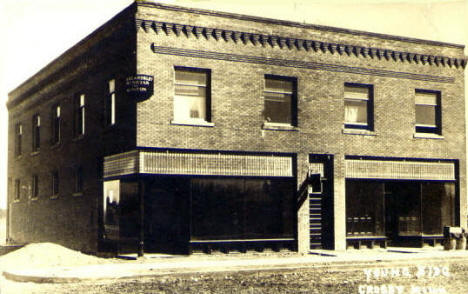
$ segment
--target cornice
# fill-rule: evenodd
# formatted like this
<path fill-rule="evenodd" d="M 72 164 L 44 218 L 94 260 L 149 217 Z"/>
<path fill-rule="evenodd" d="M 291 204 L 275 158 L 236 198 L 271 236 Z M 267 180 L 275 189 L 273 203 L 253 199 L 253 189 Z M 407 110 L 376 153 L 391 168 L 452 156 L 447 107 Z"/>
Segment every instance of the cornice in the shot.
<path fill-rule="evenodd" d="M 220 17 L 248 21 L 271 24 L 310 29 L 362 36 L 366 36 L 390 40 L 438 46 L 463 49 L 466 46 L 459 44 L 451 43 L 415 38 L 398 36 L 386 34 L 350 29 L 341 28 L 323 25 L 310 24 L 292 21 L 284 20 L 241 14 L 228 12 L 224 12 L 198 8 L 187 7 L 153 2 L 150 0 L 135 0 L 137 6 L 147 7 L 194 14 Z"/>
<path fill-rule="evenodd" d="M 397 62 L 405 62 L 431 66 L 435 66 L 452 67 L 464 69 L 467 63 L 467 58 L 460 58 L 423 54 L 411 52 L 405 52 L 382 48 L 360 46 L 348 44 L 324 42 L 322 41 L 283 36 L 272 35 L 257 33 L 244 32 L 190 25 L 156 21 L 152 20 L 136 19 L 136 23 L 137 29 L 141 29 L 148 33 L 153 32 L 158 34 L 169 35 L 184 36 L 188 38 L 193 37 L 199 39 L 232 42 L 241 45 L 251 44 L 255 46 L 270 47 L 277 47 L 286 50 L 302 50 L 314 52 L 352 56 L 359 58 L 382 59 Z"/>

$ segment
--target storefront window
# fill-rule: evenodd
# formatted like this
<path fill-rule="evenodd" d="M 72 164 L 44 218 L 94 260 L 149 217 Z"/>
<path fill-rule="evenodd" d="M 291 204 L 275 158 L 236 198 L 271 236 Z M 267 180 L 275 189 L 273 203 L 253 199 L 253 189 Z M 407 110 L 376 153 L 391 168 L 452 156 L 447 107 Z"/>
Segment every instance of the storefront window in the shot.
<path fill-rule="evenodd" d="M 222 240 L 245 239 L 293 238 L 294 234 L 294 224 L 295 220 L 293 207 L 294 201 L 294 182 L 289 180 L 241 179 L 203 179 L 193 178 L 192 183 L 192 223 L 191 236 L 192 240 Z"/>
<path fill-rule="evenodd" d="M 356 236 L 367 235 L 371 236 L 380 235 L 384 235 L 383 211 L 384 199 L 384 188 L 382 183 L 367 181 L 360 181 L 346 180 L 346 207 L 347 229 L 347 236 Z"/>
<path fill-rule="evenodd" d="M 439 235 L 443 233 L 443 226 L 452 226 L 454 222 L 455 187 L 454 183 L 445 183 L 429 182 L 422 184 L 422 202 L 423 224 L 423 233 L 428 235 L 435 234 Z"/>
<path fill-rule="evenodd" d="M 108 181 L 104 182 L 104 193 L 103 214 L 104 220 L 103 220 L 105 232 L 105 239 L 118 240 L 119 234 L 119 216 L 120 194 L 120 180 L 115 180 L 113 181 Z"/>

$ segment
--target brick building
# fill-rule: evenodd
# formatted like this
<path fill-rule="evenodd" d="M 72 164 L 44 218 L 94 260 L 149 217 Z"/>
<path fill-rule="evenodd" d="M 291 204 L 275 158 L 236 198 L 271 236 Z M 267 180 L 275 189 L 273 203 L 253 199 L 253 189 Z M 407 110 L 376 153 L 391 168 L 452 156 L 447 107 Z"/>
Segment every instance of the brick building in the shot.
<path fill-rule="evenodd" d="M 285 248 L 305 252 L 310 248 L 344 249 L 348 246 L 373 243 L 419 246 L 440 241 L 443 227 L 466 224 L 467 201 L 466 180 L 464 70 L 467 62 L 462 45 L 444 43 L 255 17 L 137 1 L 127 8 L 9 94 L 8 209 L 8 240 L 19 243 L 50 241 L 85 251 L 131 250 L 186 253 L 196 251 Z"/>

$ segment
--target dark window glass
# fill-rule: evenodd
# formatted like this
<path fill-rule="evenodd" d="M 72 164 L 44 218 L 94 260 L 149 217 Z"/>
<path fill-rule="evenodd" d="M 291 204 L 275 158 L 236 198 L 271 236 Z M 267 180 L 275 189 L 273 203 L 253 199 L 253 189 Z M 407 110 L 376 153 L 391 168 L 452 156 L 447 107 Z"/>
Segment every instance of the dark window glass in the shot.
<path fill-rule="evenodd" d="M 14 194 L 15 192 L 14 196 L 15 198 L 13 199 L 17 200 L 20 200 L 21 192 L 20 193 L 21 186 L 20 181 L 21 180 L 17 179 L 15 181 L 15 189 Z"/>
<path fill-rule="evenodd" d="M 376 235 L 380 236 L 384 235 L 384 184 L 373 182 L 346 180 L 346 204 L 347 236 Z"/>
<path fill-rule="evenodd" d="M 59 174 L 57 170 L 56 170 L 52 172 L 52 195 L 58 195 L 59 193 Z"/>
<path fill-rule="evenodd" d="M 345 128 L 350 128 L 373 129 L 373 120 L 372 115 L 373 111 L 372 100 L 372 86 L 362 85 L 346 84 L 344 90 L 345 124 Z"/>
<path fill-rule="evenodd" d="M 75 191 L 73 192 L 78 193 L 83 192 L 83 171 L 82 167 L 77 167 L 75 171 Z"/>
<path fill-rule="evenodd" d="M 296 104 L 295 100 L 296 94 L 296 83 L 294 79 L 290 78 L 284 78 L 273 76 L 265 76 L 264 101 L 264 121 L 267 123 L 277 123 L 295 125 L 295 120 Z"/>
<path fill-rule="evenodd" d="M 33 152 L 35 151 L 39 151 L 40 147 L 40 127 L 41 123 L 40 116 L 36 114 L 36 115 L 33 116 L 32 125 L 32 148 Z"/>
<path fill-rule="evenodd" d="M 423 218 L 422 222 L 423 226 L 423 233 L 428 235 L 432 234 L 436 234 L 440 235 L 443 234 L 443 226 L 453 226 L 455 222 L 455 183 L 447 183 L 427 182 L 422 184 L 422 214 Z"/>
<path fill-rule="evenodd" d="M 420 91 L 416 91 L 415 102 L 415 109 L 416 131 L 418 133 L 430 133 L 441 134 L 441 118 L 440 97 L 440 93 L 436 92 Z"/>
<path fill-rule="evenodd" d="M 244 179 L 201 179 L 193 178 L 192 183 L 192 240 L 215 240 L 248 239 L 294 238 L 294 182 L 289 180 Z"/>
<path fill-rule="evenodd" d="M 37 198 L 39 195 L 39 180 L 38 175 L 33 175 L 32 178 L 32 193 L 31 197 L 33 198 Z"/>

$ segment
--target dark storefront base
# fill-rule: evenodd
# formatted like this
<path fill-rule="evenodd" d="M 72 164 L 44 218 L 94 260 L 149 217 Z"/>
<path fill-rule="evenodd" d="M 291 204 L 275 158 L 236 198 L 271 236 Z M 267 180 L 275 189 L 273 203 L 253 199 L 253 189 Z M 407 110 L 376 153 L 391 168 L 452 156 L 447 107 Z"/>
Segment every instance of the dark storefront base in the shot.
<path fill-rule="evenodd" d="M 433 246 L 443 241 L 443 227 L 455 225 L 456 219 L 455 209 L 456 205 L 455 182 L 421 181 L 346 180 L 347 232 L 347 245 L 356 248 L 366 246 L 371 248 L 377 245 L 383 247 L 389 246 L 421 247 L 427 244 Z"/>
<path fill-rule="evenodd" d="M 140 178 L 120 180 L 118 186 L 105 201 L 104 222 L 105 232 L 102 244 L 109 249 L 123 252 L 135 252 L 139 244 L 141 229 L 140 223 L 143 222 L 143 231 L 144 251 L 177 254 L 188 254 L 196 252 L 210 253 L 214 251 L 227 252 L 233 251 L 244 252 L 251 250 L 260 251 L 267 249 L 276 250 L 297 250 L 295 198 L 295 180 L 291 178 L 189 177 L 185 176 L 140 176 Z M 141 208 L 139 189 L 142 189 L 144 203 Z M 142 208 L 144 212 L 143 219 L 139 213 Z"/>

